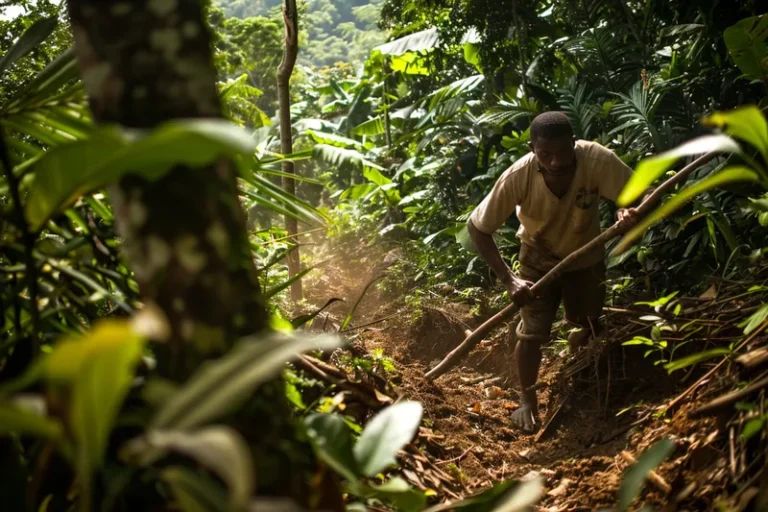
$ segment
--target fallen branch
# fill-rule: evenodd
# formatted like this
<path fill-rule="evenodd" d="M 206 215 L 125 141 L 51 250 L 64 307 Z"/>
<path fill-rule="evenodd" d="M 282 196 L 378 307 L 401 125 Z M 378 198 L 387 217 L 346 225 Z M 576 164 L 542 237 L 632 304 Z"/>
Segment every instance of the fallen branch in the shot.
<path fill-rule="evenodd" d="M 378 399 L 375 395 L 343 378 L 331 375 L 317 366 L 306 356 L 300 355 L 295 363 L 312 373 L 319 378 L 336 385 L 342 389 L 348 391 L 357 397 L 368 406 L 377 409 L 381 408 L 383 404 Z"/>
<path fill-rule="evenodd" d="M 468 336 L 462 343 L 451 352 L 434 368 L 424 376 L 429 380 L 433 380 L 444 374 L 453 367 L 479 343 L 482 339 L 486 335 L 506 318 L 511 317 L 519 310 L 519 305 L 514 302 L 485 322 Z M 603 245 L 608 241 L 623 233 L 626 229 L 623 225 L 617 222 L 588 243 L 566 257 L 531 287 L 531 291 L 534 296 L 549 286 L 565 272 L 571 265 L 596 248 Z M 639 217 L 646 215 L 668 190 L 717 154 L 712 152 L 700 157 L 662 184 L 637 207 Z"/>
<path fill-rule="evenodd" d="M 737 390 L 717 398 L 691 412 L 691 417 L 704 416 L 710 416 L 735 403 L 752 394 L 760 391 L 768 387 L 768 376 L 759 381 L 741 390 Z"/>

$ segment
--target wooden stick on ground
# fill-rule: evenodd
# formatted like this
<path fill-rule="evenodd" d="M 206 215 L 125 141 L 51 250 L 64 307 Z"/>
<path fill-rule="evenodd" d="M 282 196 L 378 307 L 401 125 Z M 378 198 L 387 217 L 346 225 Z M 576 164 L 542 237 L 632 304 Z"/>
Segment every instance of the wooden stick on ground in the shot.
<path fill-rule="evenodd" d="M 671 485 L 657 473 L 653 470 L 648 473 L 648 480 L 666 495 L 671 492 Z M 620 455 L 626 462 L 632 465 L 636 464 L 637 461 L 633 455 L 627 451 L 622 451 Z"/>
<path fill-rule="evenodd" d="M 442 375 L 452 368 L 480 342 L 484 336 L 501 323 L 504 319 L 512 316 L 518 311 L 519 307 L 515 302 L 508 306 L 485 322 L 468 336 L 464 341 L 444 358 L 438 365 L 424 376 L 429 380 L 433 380 Z M 534 295 L 549 286 L 575 262 L 594 249 L 622 233 L 624 228 L 617 222 L 581 248 L 570 254 L 532 286 L 531 291 Z M 698 158 L 659 186 L 656 190 L 637 207 L 639 217 L 646 215 L 668 190 L 717 154 L 713 151 Z"/>

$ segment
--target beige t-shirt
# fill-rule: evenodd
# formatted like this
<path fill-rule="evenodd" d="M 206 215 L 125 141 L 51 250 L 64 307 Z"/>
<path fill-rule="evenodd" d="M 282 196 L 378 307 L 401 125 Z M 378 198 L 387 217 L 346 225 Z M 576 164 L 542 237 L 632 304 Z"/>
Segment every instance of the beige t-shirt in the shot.
<path fill-rule="evenodd" d="M 530 153 L 516 162 L 501 175 L 490 192 L 473 212 L 470 218 L 475 228 L 487 234 L 493 234 L 515 211 L 521 224 L 517 234 L 518 238 L 535 250 L 526 252 L 538 261 L 526 261 L 521 254 L 521 260 L 542 270 L 546 270 L 600 234 L 599 197 L 615 202 L 633 171 L 611 151 L 597 143 L 580 140 L 574 145 L 577 165 L 573 180 L 565 196 L 558 198 L 547 187 L 534 154 Z M 573 267 L 582 268 L 595 264 L 603 258 L 604 248 L 600 247 Z"/>

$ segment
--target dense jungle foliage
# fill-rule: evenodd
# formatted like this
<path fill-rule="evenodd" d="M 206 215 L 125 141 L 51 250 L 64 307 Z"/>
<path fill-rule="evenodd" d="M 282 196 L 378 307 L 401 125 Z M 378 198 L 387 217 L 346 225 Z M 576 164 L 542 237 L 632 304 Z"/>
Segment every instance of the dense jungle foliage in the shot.
<path fill-rule="evenodd" d="M 92 0 L 24 0 L 22 13 L 0 20 L 0 196 L 2 200 L 0 388 L 0 502 L 9 510 L 404 510 L 519 510 L 538 499 L 540 482 L 508 480 L 448 508 L 397 474 L 397 457 L 419 428 L 423 406 L 406 400 L 355 417 L 338 399 L 343 385 L 305 371 L 344 343 L 344 334 L 310 334 L 318 308 L 289 302 L 286 293 L 293 279 L 314 280 L 312 257 L 303 253 L 305 271 L 289 277 L 284 259 L 295 246 L 282 227 L 286 214 L 330 244 L 350 239 L 403 252 L 383 286 L 405 293 L 414 307 L 436 290 L 487 315 L 508 304 L 508 298 L 471 246 L 465 226 L 468 216 L 504 170 L 528 152 L 529 123 L 540 111 L 566 111 L 578 136 L 608 146 L 637 171 L 620 200 L 629 205 L 647 187 L 673 175 L 697 155 L 712 153 L 634 230 L 608 246 L 610 303 L 638 303 L 655 309 L 647 334 L 622 342 L 649 346 L 646 355 L 670 371 L 704 372 L 704 365 L 736 358 L 743 337 L 759 335 L 768 325 L 768 295 L 764 277 L 768 212 L 768 17 L 761 2 L 745 1 L 465 0 L 308 1 L 299 3 L 300 60 L 291 85 L 294 154 L 279 154 L 276 71 L 283 54 L 284 25 L 278 1 L 221 0 L 212 2 L 146 0 L 99 9 Z M 689 343 L 701 326 L 682 316 L 677 296 L 704 294 L 715 279 L 738 285 L 751 306 L 739 312 L 739 339 Z M 744 442 L 768 438 L 768 416 L 751 395 L 735 414 L 745 415 Z M 177 98 L 203 96 L 214 88 L 222 107 L 183 116 L 168 107 Z M 514 217 L 495 238 L 514 268 L 518 243 Z M 642 478 L 671 451 L 661 443 L 637 464 Z M 280 188 L 282 160 L 296 162 L 296 196 Z M 642 483 L 623 485 L 616 510 L 629 508 Z M 186 19 L 185 29 L 166 31 L 136 21 Z M 122 17 L 126 33 L 96 28 L 92 19 Z M 147 58 L 132 67 L 113 64 L 126 47 Z M 211 44 L 194 46 L 202 19 L 210 29 Z M 614 205 L 601 205 L 604 228 L 613 223 Z M 216 83 L 207 79 L 205 58 L 216 64 Z M 355 303 L 339 330 L 354 324 Z M 124 88 L 134 72 L 143 87 Z M 168 69 L 179 82 L 160 82 Z"/>

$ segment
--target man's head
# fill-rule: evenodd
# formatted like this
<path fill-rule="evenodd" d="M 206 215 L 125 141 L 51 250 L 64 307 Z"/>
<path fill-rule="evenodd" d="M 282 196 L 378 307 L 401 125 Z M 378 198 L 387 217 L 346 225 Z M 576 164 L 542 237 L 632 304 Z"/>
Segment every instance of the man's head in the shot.
<path fill-rule="evenodd" d="M 530 125 L 530 148 L 534 153 L 540 165 L 552 174 L 567 174 L 573 171 L 575 167 L 575 156 L 574 152 L 575 138 L 569 118 L 563 112 L 552 111 L 539 114 Z"/>

